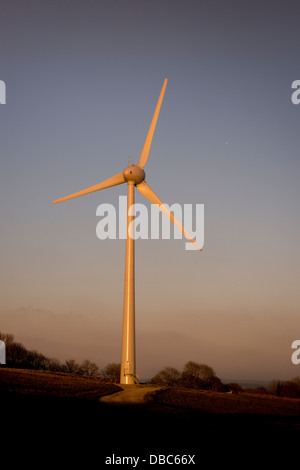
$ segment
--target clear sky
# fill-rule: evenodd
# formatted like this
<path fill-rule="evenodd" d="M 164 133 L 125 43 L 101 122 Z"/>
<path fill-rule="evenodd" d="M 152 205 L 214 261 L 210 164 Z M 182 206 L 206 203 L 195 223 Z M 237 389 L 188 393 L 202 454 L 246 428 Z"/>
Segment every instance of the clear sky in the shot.
<path fill-rule="evenodd" d="M 119 195 L 126 195 L 126 184 L 53 206 L 51 201 L 102 181 L 124 169 L 130 157 L 137 164 L 164 78 L 169 79 L 146 168 L 147 182 L 165 203 L 205 204 L 205 240 L 203 253 L 185 250 L 185 240 L 137 240 L 136 245 L 136 305 L 137 371 L 142 378 L 149 378 L 166 365 L 182 368 L 188 360 L 209 364 L 222 379 L 288 379 L 300 374 L 300 367 L 291 363 L 291 343 L 300 337 L 299 304 L 300 252 L 299 245 L 300 107 L 291 102 L 291 83 L 300 79 L 299 1 L 190 0 L 11 1 L 0 5 L 0 79 L 6 83 L 6 105 L 0 105 L 1 178 L 1 280 L 0 331 L 14 334 L 17 341 L 57 359 L 90 359 L 102 367 L 111 362 L 120 362 L 125 240 L 99 240 L 96 235 L 98 204 L 111 203 L 118 207 Z M 136 202 L 144 202 L 141 195 L 136 192 Z"/>

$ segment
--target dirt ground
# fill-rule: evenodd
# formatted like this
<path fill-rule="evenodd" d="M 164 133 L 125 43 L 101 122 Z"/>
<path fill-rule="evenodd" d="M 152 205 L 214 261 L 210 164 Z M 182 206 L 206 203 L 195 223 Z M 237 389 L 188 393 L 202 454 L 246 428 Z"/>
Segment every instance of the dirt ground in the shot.
<path fill-rule="evenodd" d="M 101 397 L 100 400 L 101 402 L 111 404 L 143 404 L 145 401 L 145 395 L 155 391 L 161 389 L 161 387 L 153 385 L 146 385 L 134 384 L 132 385 L 119 385 L 123 390 L 119 392 L 109 395 Z"/>

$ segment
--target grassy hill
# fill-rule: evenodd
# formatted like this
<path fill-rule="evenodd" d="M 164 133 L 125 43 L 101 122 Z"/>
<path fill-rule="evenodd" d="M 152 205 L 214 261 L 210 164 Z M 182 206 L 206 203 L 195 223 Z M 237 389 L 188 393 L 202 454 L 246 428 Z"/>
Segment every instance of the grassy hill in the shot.
<path fill-rule="evenodd" d="M 118 386 L 110 383 L 104 379 L 95 377 L 79 376 L 67 373 L 18 369 L 10 369 L 2 368 L 0 371 L 0 393 L 5 393 L 17 397 L 18 394 L 46 397 L 97 399 L 102 396 L 121 390 Z"/>
<path fill-rule="evenodd" d="M 279 397 L 248 392 L 234 394 L 219 392 L 207 391 L 174 387 L 162 387 L 162 389 L 149 395 L 147 402 L 148 406 L 160 407 L 161 412 L 168 412 L 172 409 L 188 412 L 194 411 L 198 413 L 209 414 L 245 414 L 276 416 L 299 417 L 300 424 L 300 399 Z M 98 401 L 100 397 L 122 390 L 118 385 L 111 383 L 105 378 L 97 377 L 79 376 L 67 373 L 18 369 L 0 368 L 0 391 L 1 395 L 5 394 L 7 400 L 10 398 L 16 400 L 22 396 L 43 398 L 69 399 L 81 399 Z"/>
<path fill-rule="evenodd" d="M 193 410 L 204 413 L 219 414 L 246 414 L 276 416 L 290 416 L 299 417 L 300 424 L 300 399 L 284 398 L 278 397 L 271 395 L 261 395 L 257 393 L 243 392 L 244 393 L 232 394 L 219 392 L 174 388 L 168 388 L 168 389 L 157 392 L 154 397 L 155 402 L 166 406 L 188 410 Z"/>
<path fill-rule="evenodd" d="M 103 467 L 105 457 L 109 455 L 138 455 L 146 459 L 149 454 L 195 454 L 198 466 L 203 464 L 203 456 L 209 455 L 210 462 L 224 464 L 228 458 L 231 463 L 241 456 L 249 462 L 265 461 L 268 465 L 282 457 L 287 466 L 294 452 L 298 452 L 300 431 L 300 400 L 266 396 L 248 393 L 234 394 L 165 387 L 151 395 L 144 405 L 111 405 L 98 401 L 101 396 L 120 391 L 120 387 L 100 378 L 92 378 L 53 372 L 0 368 L 0 391 L 2 434 L 2 447 L 13 459 L 14 465 L 39 464 L 46 461 L 48 465 L 78 465 Z"/>

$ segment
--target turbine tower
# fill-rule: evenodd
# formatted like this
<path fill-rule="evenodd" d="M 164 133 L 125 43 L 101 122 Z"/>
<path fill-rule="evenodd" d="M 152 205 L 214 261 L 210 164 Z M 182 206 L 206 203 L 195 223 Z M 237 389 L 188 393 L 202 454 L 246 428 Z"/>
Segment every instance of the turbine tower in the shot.
<path fill-rule="evenodd" d="M 201 252 L 201 249 L 194 240 L 172 214 L 148 185 L 145 180 L 145 175 L 144 168 L 147 161 L 155 128 L 160 110 L 167 83 L 167 77 L 163 84 L 146 139 L 137 165 L 131 164 L 125 168 L 125 170 L 100 183 L 52 202 L 53 204 L 84 195 L 100 190 L 115 186 L 126 182 L 128 186 L 127 209 L 127 231 L 125 261 L 125 270 L 124 293 L 122 345 L 120 380 L 120 384 L 133 384 L 138 382 L 136 377 L 135 342 L 135 275 L 134 234 L 128 232 L 133 230 L 133 224 L 134 216 L 129 214 L 129 209 L 134 203 L 134 190 L 135 188 L 146 198 L 152 203 L 156 205 L 181 231 L 189 241 L 191 241 Z"/>

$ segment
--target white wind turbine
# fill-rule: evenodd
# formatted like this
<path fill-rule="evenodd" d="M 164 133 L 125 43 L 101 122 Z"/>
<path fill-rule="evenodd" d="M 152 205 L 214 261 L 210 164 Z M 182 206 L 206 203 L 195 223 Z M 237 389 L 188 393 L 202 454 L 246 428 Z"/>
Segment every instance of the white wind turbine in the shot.
<path fill-rule="evenodd" d="M 155 128 L 167 83 L 165 78 L 160 94 L 139 161 L 137 165 L 130 164 L 124 171 L 117 174 L 101 183 L 59 199 L 52 202 L 53 204 L 104 189 L 127 182 L 128 186 L 127 213 L 127 233 L 125 263 L 125 275 L 124 296 L 123 319 L 122 348 L 121 362 L 120 384 L 132 384 L 137 383 L 135 363 L 135 296 L 134 292 L 135 288 L 134 259 L 134 239 L 132 231 L 134 216 L 129 214 L 129 209 L 134 203 L 134 187 L 152 203 L 156 205 L 181 231 L 189 241 L 191 241 L 200 251 L 202 250 L 172 214 L 148 185 L 145 180 L 145 176 L 144 167 L 147 161 Z M 131 233 L 128 232 L 131 226 Z"/>

